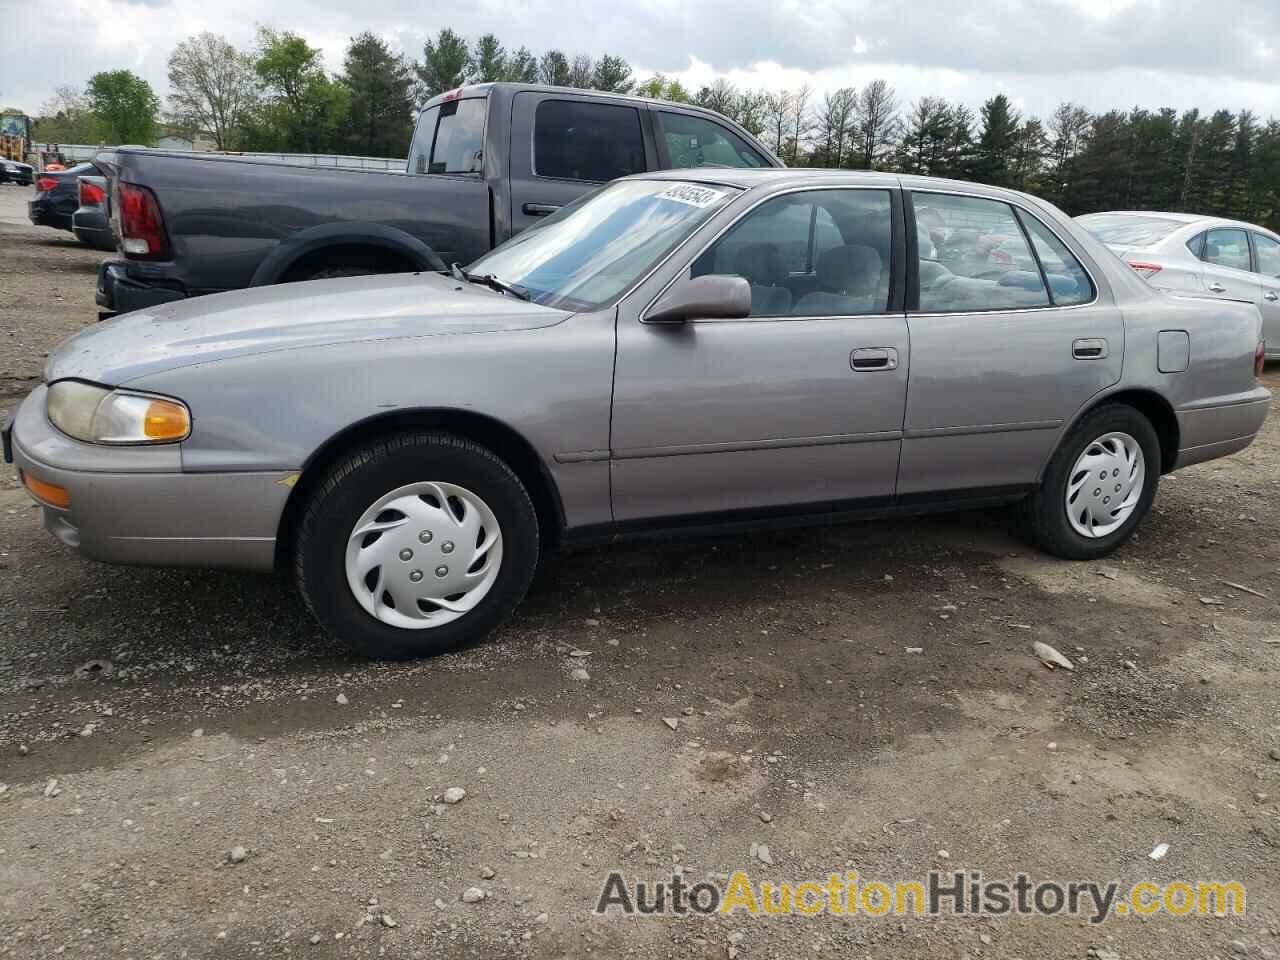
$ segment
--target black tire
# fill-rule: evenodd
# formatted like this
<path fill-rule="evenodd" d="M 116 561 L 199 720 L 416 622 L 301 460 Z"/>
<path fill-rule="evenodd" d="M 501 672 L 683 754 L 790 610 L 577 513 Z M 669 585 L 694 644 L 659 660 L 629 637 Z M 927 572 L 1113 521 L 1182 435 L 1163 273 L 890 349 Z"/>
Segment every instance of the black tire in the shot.
<path fill-rule="evenodd" d="M 441 432 L 421 431 L 388 436 L 355 449 L 336 464 L 310 496 L 297 528 L 293 555 L 296 580 L 306 604 L 325 629 L 363 655 L 377 659 L 403 660 L 438 655 L 479 641 L 510 614 L 524 596 L 536 570 L 539 554 L 539 529 L 534 505 L 516 474 L 493 452 L 469 440 Z M 476 494 L 491 508 L 502 532 L 502 555 L 497 578 L 476 607 L 454 621 L 425 629 L 400 628 L 378 620 L 358 603 L 346 579 L 346 544 L 357 520 L 380 497 L 404 485 L 426 480 L 456 484 Z"/>
<path fill-rule="evenodd" d="M 1121 404 L 1109 404 L 1092 411 L 1075 424 L 1063 439 L 1045 471 L 1040 487 L 1017 506 L 1020 526 L 1025 537 L 1045 552 L 1064 559 L 1091 560 L 1107 556 L 1128 539 L 1148 511 L 1157 491 L 1161 461 L 1160 441 L 1149 420 L 1134 408 Z M 1103 537 L 1091 538 L 1078 533 L 1072 526 L 1067 514 L 1066 495 L 1070 472 L 1085 449 L 1096 440 L 1111 432 L 1125 432 L 1137 441 L 1142 451 L 1145 471 L 1144 488 L 1132 514 L 1120 527 Z"/>
<path fill-rule="evenodd" d="M 372 267 L 364 266 L 331 266 L 318 269 L 308 274 L 302 279 L 309 280 L 315 280 L 373 275 L 383 272 Z"/>

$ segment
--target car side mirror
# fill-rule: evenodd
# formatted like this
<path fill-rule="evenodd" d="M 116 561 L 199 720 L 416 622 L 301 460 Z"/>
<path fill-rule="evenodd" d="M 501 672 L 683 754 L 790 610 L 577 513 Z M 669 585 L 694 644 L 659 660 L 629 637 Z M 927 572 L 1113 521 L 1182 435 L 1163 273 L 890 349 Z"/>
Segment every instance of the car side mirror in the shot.
<path fill-rule="evenodd" d="M 683 279 L 661 297 L 643 317 L 645 323 L 681 323 L 695 319 L 743 319 L 751 314 L 751 286 L 742 276 L 713 274 Z"/>

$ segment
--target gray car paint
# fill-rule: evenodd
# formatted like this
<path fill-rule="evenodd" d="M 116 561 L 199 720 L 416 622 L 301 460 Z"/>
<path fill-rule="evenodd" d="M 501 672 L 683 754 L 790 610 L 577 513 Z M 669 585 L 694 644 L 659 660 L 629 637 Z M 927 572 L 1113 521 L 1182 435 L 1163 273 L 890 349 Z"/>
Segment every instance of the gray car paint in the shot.
<path fill-rule="evenodd" d="M 41 387 L 22 406 L 14 434 L 18 466 L 73 491 L 70 515 L 46 508 L 52 519 L 77 529 L 82 551 L 99 559 L 265 567 L 294 481 L 329 441 L 355 426 L 355 435 L 382 416 L 410 411 L 460 412 L 504 425 L 533 448 L 551 480 L 569 530 L 740 509 L 894 503 L 922 493 L 1030 488 L 1069 426 L 1105 398 L 1139 391 L 1174 411 L 1180 428 L 1176 465 L 1222 455 L 1249 444 L 1267 414 L 1270 395 L 1252 376 L 1261 319 L 1254 305 L 1158 294 L 1097 241 L 1055 209 L 1031 197 L 971 184 L 850 172 L 705 170 L 649 174 L 648 178 L 718 183 L 743 189 L 611 308 L 570 315 L 433 275 L 358 278 L 246 291 L 116 319 L 68 340 L 48 361 L 46 380 L 74 377 L 177 396 L 193 409 L 194 431 L 179 447 L 114 450 L 71 441 L 47 424 Z M 1092 274 L 1099 295 L 1092 305 L 956 317 L 896 313 L 850 318 L 697 321 L 679 325 L 643 323 L 644 313 L 687 275 L 693 256 L 755 204 L 780 192 L 810 187 L 945 190 L 1009 200 L 1051 226 Z M 1159 333 L 1186 330 L 1192 359 L 1186 373 L 1161 373 L 1156 362 Z M 861 348 L 897 349 L 897 368 L 868 374 L 851 370 L 850 353 Z M 176 449 L 182 470 L 148 480 L 145 506 L 134 502 L 130 456 L 141 470 L 173 469 Z M 1111 348 L 1105 361 L 1072 359 L 1074 338 L 1105 337 Z M 135 536 L 160 537 L 167 521 L 174 534 L 141 547 Z M 236 503 L 243 507 L 244 521 L 227 525 Z"/>

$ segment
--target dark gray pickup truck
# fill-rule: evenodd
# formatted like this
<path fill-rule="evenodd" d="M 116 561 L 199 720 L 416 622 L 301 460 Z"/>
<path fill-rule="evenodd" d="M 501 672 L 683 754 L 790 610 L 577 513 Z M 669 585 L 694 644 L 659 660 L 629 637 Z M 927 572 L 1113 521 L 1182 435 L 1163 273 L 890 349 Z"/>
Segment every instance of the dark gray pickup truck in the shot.
<path fill-rule="evenodd" d="M 94 162 L 111 181 L 112 224 L 123 258 L 101 265 L 96 301 L 107 312 L 124 312 L 170 301 L 238 288 L 346 275 L 441 270 L 456 262 L 464 265 L 561 206 L 615 178 L 648 170 L 706 166 L 759 167 L 783 165 L 746 131 L 717 113 L 685 105 L 581 90 L 517 84 L 484 84 L 451 91 L 429 101 L 420 113 L 405 171 L 305 166 L 281 160 L 123 148 L 99 155 Z"/>

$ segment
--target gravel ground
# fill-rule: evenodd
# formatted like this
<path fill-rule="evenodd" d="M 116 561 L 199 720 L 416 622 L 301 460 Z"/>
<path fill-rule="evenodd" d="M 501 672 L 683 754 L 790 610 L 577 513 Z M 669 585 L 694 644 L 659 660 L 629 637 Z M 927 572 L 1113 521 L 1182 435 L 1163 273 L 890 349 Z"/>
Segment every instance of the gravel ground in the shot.
<path fill-rule="evenodd" d="M 1138 538 L 1106 562 L 1084 566 L 1047 559 L 1011 537 L 998 511 L 580 552 L 550 562 L 514 620 L 482 647 L 420 664 L 354 661 L 318 631 L 283 578 L 97 566 L 54 543 L 7 472 L 0 493 L 0 956 L 23 957 L 696 957 L 1145 958 L 1280 957 L 1280 748 L 1278 595 L 1280 591 L 1280 419 L 1272 418 L 1260 440 L 1241 454 L 1168 477 Z M 1242 880 L 1250 891 L 1244 917 L 1112 919 L 1098 926 L 1070 917 L 594 917 L 590 911 L 610 870 L 657 881 L 679 866 L 690 883 L 747 868 L 759 880 L 800 880 L 855 869 L 864 880 L 917 880 L 933 868 L 1063 880 Z M 100 258 L 64 235 L 20 223 L 27 190 L 0 189 L 0 402 L 10 403 L 36 382 L 44 355 L 60 338 L 94 320 L 93 273 Z M 1075 672 L 1047 671 L 1030 652 L 1040 639 L 1076 660 Z M 467 791 L 460 803 L 441 802 L 451 787 Z"/>

